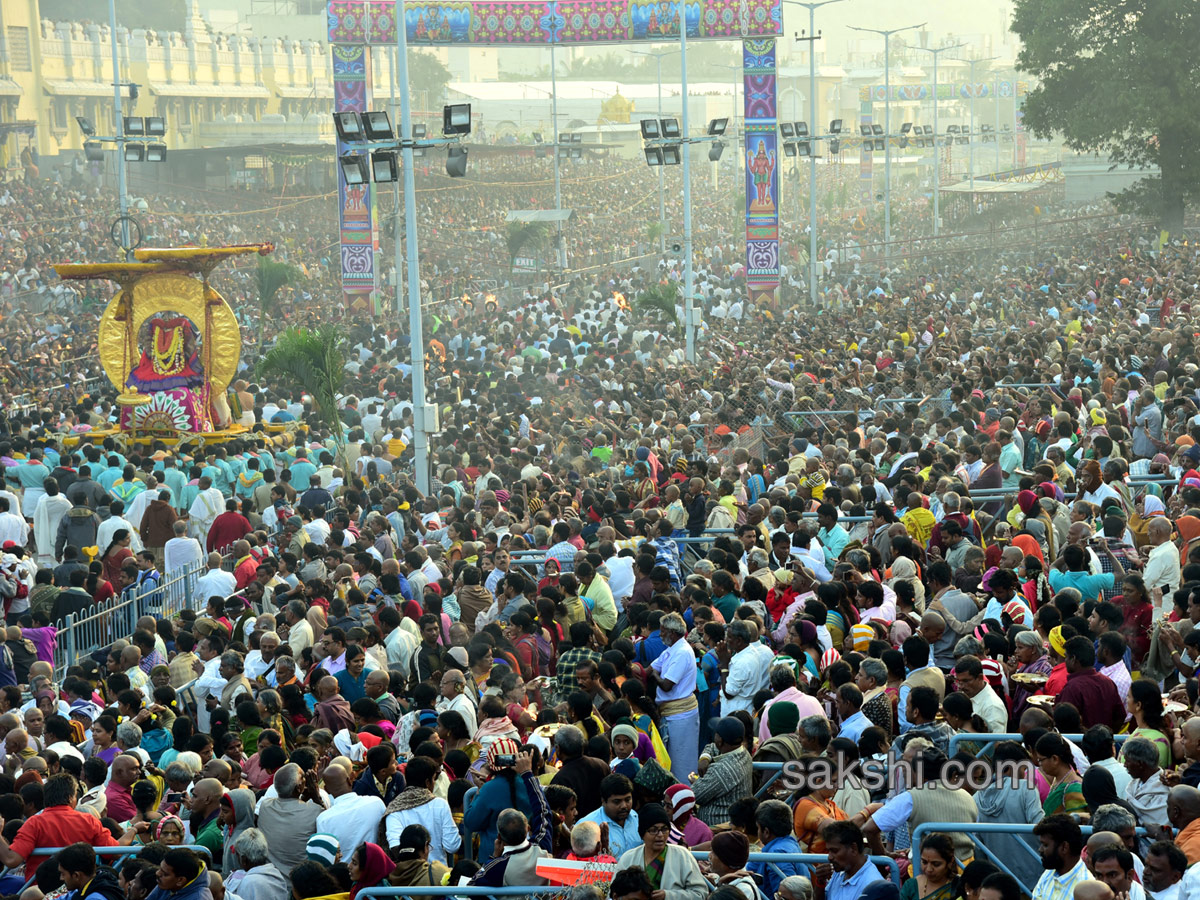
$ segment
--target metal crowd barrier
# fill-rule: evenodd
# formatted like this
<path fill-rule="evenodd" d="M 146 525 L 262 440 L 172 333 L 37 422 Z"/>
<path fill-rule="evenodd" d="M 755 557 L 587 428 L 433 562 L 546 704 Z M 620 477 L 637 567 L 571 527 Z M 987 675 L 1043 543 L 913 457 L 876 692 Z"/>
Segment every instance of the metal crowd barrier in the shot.
<path fill-rule="evenodd" d="M 1014 733 L 993 734 L 987 733 L 978 734 L 961 732 L 952 735 L 949 739 L 948 748 L 948 755 L 953 756 L 958 745 L 963 742 L 972 743 L 989 743 L 1003 741 L 1014 741 L 1020 744 L 1023 739 L 1022 735 Z M 1082 741 L 1084 734 L 1063 734 L 1063 738 L 1074 743 Z M 1117 734 L 1112 737 L 1116 743 L 1121 743 L 1128 739 L 1131 735 Z"/>
<path fill-rule="evenodd" d="M 60 671 L 120 638 L 126 638 L 134 632 L 137 620 L 143 615 L 170 617 L 187 608 L 197 608 L 192 596 L 198 578 L 207 568 L 206 560 L 201 560 L 170 579 L 160 581 L 126 597 L 117 597 L 77 614 L 71 613 L 57 624 L 57 642 L 54 653 L 54 667 Z"/>
<path fill-rule="evenodd" d="M 932 833 L 962 833 L 971 839 L 978 851 L 1002 871 L 1012 877 L 1028 891 L 1032 890 L 1033 885 L 1024 885 L 1020 878 L 1011 871 L 1007 863 L 975 836 L 982 834 L 1004 834 L 1013 836 L 1032 835 L 1037 824 L 934 822 L 919 825 L 911 831 L 911 845 L 914 850 L 911 855 L 914 876 L 920 874 L 920 845 L 923 838 Z M 1015 842 L 1026 849 L 1040 872 L 1042 868 L 1041 858 L 1035 845 L 1027 840 L 1019 840 Z M 1080 828 L 1084 835 L 1091 835 L 1093 828 L 1085 824 Z M 1140 827 L 1135 830 L 1138 835 L 1145 835 L 1147 829 Z"/>
<path fill-rule="evenodd" d="M 763 862 L 772 866 L 777 874 L 784 875 L 777 867 L 777 863 L 794 863 L 804 867 L 809 877 L 811 877 L 811 865 L 829 863 L 827 854 L 796 853 L 772 853 L 752 852 L 749 856 L 749 862 Z M 901 875 L 898 863 L 892 857 L 884 855 L 873 855 L 868 857 L 871 864 L 888 867 L 891 881 L 899 887 L 901 882 Z M 706 851 L 691 851 L 696 859 L 707 859 L 710 853 Z"/>

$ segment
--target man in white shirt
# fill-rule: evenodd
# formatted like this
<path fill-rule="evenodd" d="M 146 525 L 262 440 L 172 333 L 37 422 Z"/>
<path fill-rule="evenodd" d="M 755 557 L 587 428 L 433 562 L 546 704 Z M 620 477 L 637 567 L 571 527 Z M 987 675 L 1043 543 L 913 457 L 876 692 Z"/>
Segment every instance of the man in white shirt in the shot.
<path fill-rule="evenodd" d="M 123 501 L 113 499 L 110 505 L 111 516 L 102 522 L 97 530 L 97 545 L 100 549 L 101 555 L 108 548 L 116 531 L 122 529 L 129 531 L 131 540 L 129 549 L 135 554 L 144 548 L 137 529 L 128 520 L 123 517 L 125 507 Z"/>
<path fill-rule="evenodd" d="M 1147 557 L 1143 574 L 1143 579 L 1147 590 L 1152 591 L 1156 588 L 1160 589 L 1162 596 L 1155 611 L 1155 618 L 1166 616 L 1172 609 L 1172 595 L 1178 586 L 1181 574 L 1181 569 L 1178 549 L 1171 540 L 1172 525 L 1168 518 L 1161 516 L 1151 519 L 1148 528 L 1149 543 L 1151 548 Z"/>
<path fill-rule="evenodd" d="M 989 731 L 996 734 L 1004 733 L 1008 718 L 1007 708 L 986 680 L 980 660 L 973 656 L 964 656 L 956 662 L 954 671 L 959 690 L 971 699 L 974 713 L 982 717 L 989 727 Z"/>
<path fill-rule="evenodd" d="M 729 716 L 736 710 L 753 711 L 753 696 L 768 685 L 768 672 L 773 655 L 770 650 L 758 642 L 757 628 L 754 624 L 745 620 L 735 620 L 727 626 L 724 651 L 718 646 L 718 658 L 723 661 L 728 658 L 728 667 L 721 693 L 721 717 Z"/>
<path fill-rule="evenodd" d="M 207 545 L 208 533 L 216 517 L 225 511 L 224 497 L 219 489 L 213 486 L 210 476 L 201 476 L 198 483 L 199 491 L 188 512 L 193 536 L 203 545 Z"/>
<path fill-rule="evenodd" d="M 198 607 L 203 609 L 209 598 L 214 596 L 227 597 L 236 592 L 236 577 L 230 572 L 222 571 L 222 556 L 216 552 L 208 554 L 207 562 L 208 568 L 205 574 L 197 578 L 193 598 Z"/>
<path fill-rule="evenodd" d="M 468 733 L 474 734 L 477 728 L 477 717 L 475 705 L 467 694 L 469 689 L 462 671 L 450 670 L 443 674 L 439 687 L 441 693 L 436 704 L 437 711 L 442 712 L 450 710 L 459 712 L 462 716 L 467 727 Z"/>
<path fill-rule="evenodd" d="M 211 712 L 205 700 L 211 696 L 219 700 L 229 680 L 220 674 L 222 641 L 205 637 L 197 644 L 196 653 L 203 666 L 193 686 L 193 692 L 197 705 L 197 720 L 198 730 L 205 733 L 210 731 Z"/>
<path fill-rule="evenodd" d="M 317 832 L 335 835 L 343 847 L 357 847 L 361 844 L 375 839 L 386 807 L 381 797 L 356 794 L 348 772 L 339 764 L 331 764 L 323 772 L 324 789 L 332 799 L 329 807 L 317 817 Z"/>

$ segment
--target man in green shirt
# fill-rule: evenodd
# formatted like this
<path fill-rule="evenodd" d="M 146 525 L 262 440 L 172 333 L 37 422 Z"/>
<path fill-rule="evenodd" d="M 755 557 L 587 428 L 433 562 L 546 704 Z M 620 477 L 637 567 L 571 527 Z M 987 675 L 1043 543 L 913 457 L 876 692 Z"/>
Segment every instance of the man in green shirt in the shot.
<path fill-rule="evenodd" d="M 221 860 L 223 852 L 223 834 L 219 820 L 220 804 L 224 789 L 220 782 L 214 778 L 205 778 L 196 783 L 192 791 L 190 827 L 194 837 L 194 843 L 206 847 L 212 855 L 213 860 Z"/>

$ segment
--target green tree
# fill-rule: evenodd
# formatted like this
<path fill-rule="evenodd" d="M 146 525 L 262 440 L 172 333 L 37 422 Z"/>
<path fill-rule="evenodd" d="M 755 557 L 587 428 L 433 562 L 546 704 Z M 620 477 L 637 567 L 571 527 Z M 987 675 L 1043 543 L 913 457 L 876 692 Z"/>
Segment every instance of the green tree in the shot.
<path fill-rule="evenodd" d="M 514 222 L 509 222 L 506 229 L 505 238 L 510 260 L 510 269 L 515 268 L 515 261 L 524 249 L 538 245 L 542 242 L 547 231 L 547 223 L 538 221 L 532 222 Z"/>
<path fill-rule="evenodd" d="M 664 284 L 655 284 L 646 288 L 639 293 L 633 304 L 634 311 L 648 320 L 657 322 L 679 333 L 680 329 L 679 316 L 676 308 L 681 296 L 680 286 L 675 281 Z"/>
<path fill-rule="evenodd" d="M 278 312 L 279 291 L 286 286 L 296 282 L 302 274 L 298 268 L 289 264 L 259 256 L 255 277 L 255 286 L 259 304 L 259 316 L 257 346 L 258 352 L 262 353 L 266 319 Z"/>
<path fill-rule="evenodd" d="M 1023 42 L 1017 65 L 1039 81 L 1025 99 L 1025 124 L 1040 138 L 1060 133 L 1071 150 L 1106 153 L 1115 163 L 1132 167 L 1158 167 L 1162 175 L 1145 178 L 1115 198 L 1120 206 L 1155 215 L 1167 230 L 1181 228 L 1187 204 L 1200 194 L 1200 124 L 1193 107 L 1200 88 L 1200 69 L 1189 63 L 1200 37 L 1200 5 L 1193 0 L 1016 0 L 1013 29 Z"/>
<path fill-rule="evenodd" d="M 447 86 L 452 79 L 451 73 L 433 53 L 419 51 L 410 51 L 408 59 L 408 70 L 411 93 L 420 95 L 424 95 L 422 99 L 427 110 L 440 108 L 444 99 Z"/>
<path fill-rule="evenodd" d="M 261 358 L 256 368 L 258 378 L 275 380 L 293 389 L 298 388 L 312 397 L 315 409 L 319 411 L 330 426 L 338 446 L 342 447 L 344 439 L 337 398 L 342 393 L 345 381 L 345 352 L 346 336 L 337 325 L 325 324 L 314 329 L 299 327 L 288 328 L 279 335 L 274 344 Z"/>

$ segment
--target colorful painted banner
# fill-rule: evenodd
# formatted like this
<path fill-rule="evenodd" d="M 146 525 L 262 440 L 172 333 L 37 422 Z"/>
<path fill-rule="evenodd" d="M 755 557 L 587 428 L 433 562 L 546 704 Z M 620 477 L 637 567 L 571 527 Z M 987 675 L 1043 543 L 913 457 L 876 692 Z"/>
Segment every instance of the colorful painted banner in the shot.
<path fill-rule="evenodd" d="M 678 0 L 454 0 L 442 3 L 405 3 L 404 16 L 409 44 L 516 45 L 568 45 L 665 41 L 678 37 Z M 781 0 L 692 0 L 684 5 L 689 38 L 700 40 L 725 40 L 782 35 Z M 328 37 L 332 44 L 396 44 L 394 0 L 328 0 Z"/>
<path fill-rule="evenodd" d="M 342 284 L 347 304 L 357 309 L 371 308 L 377 289 L 375 258 L 379 245 L 376 223 L 375 192 L 372 184 L 347 186 L 339 165 L 338 170 Z M 338 44 L 332 47 L 333 58 L 335 111 L 366 111 L 370 109 L 370 54 L 367 46 Z M 337 152 L 339 156 L 355 149 L 338 140 Z"/>
<path fill-rule="evenodd" d="M 751 302 L 775 302 L 780 281 L 778 212 L 781 161 L 776 131 L 776 73 L 775 42 L 774 38 L 747 39 L 743 43 L 745 153 L 747 286 Z"/>
<path fill-rule="evenodd" d="M 944 83 L 939 81 L 937 95 L 940 100 L 959 99 L 985 99 L 998 95 L 1002 100 L 1013 97 L 1014 82 L 1008 80 L 954 84 Z M 932 84 L 892 84 L 890 88 L 892 101 L 920 101 L 929 100 L 932 95 Z M 860 88 L 859 101 L 885 102 L 888 93 L 886 85 L 868 85 Z M 1016 81 L 1017 96 L 1025 96 L 1030 88 L 1027 81 Z"/>

